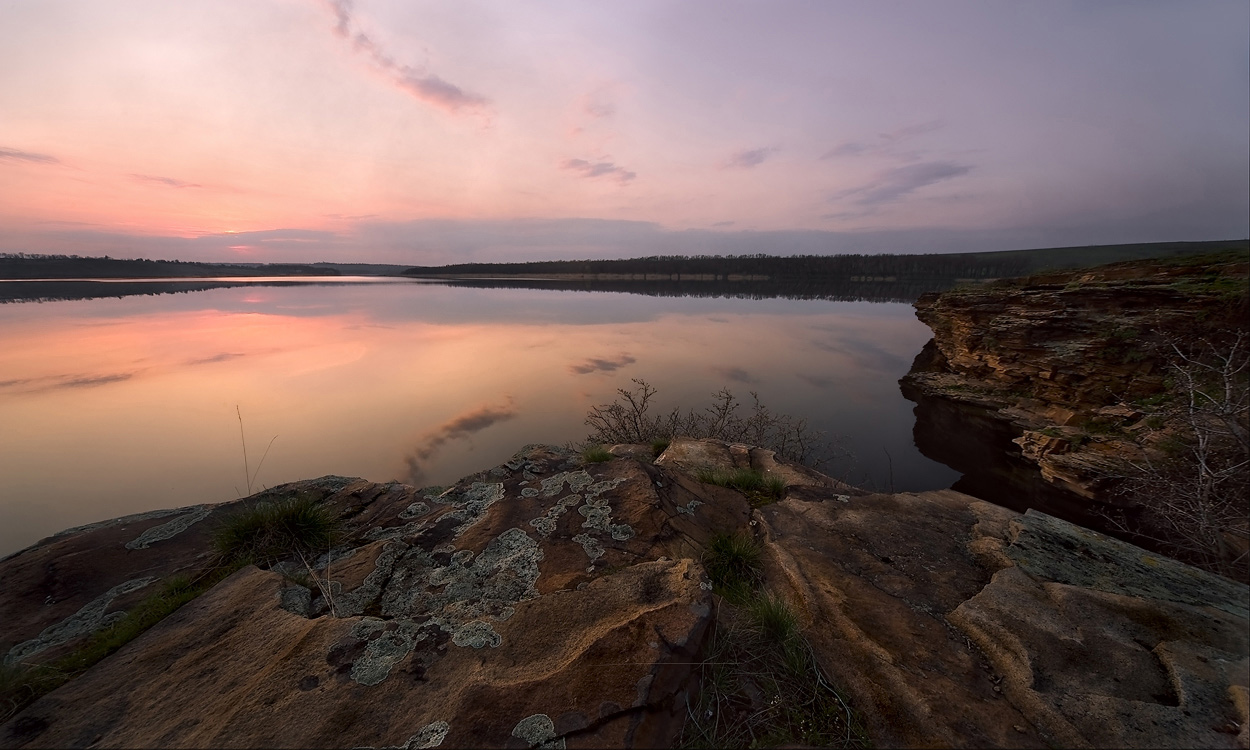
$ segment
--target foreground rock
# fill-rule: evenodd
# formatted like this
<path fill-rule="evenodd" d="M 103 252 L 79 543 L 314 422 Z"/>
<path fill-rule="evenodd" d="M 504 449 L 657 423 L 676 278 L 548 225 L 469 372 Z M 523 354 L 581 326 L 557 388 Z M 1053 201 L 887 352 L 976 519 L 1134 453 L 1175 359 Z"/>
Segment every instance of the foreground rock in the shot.
<path fill-rule="evenodd" d="M 4 747 L 651 747 L 677 744 L 697 682 L 699 652 L 715 626 L 717 609 L 700 562 L 703 546 L 715 531 L 750 532 L 763 545 L 767 587 L 793 604 L 823 668 L 879 746 L 1247 746 L 1248 588 L 1037 513 L 1021 515 L 955 492 L 867 496 L 758 449 L 678 439 L 654 464 L 636 448 L 614 451 L 629 456 L 590 466 L 561 449 L 530 445 L 508 462 L 437 493 L 332 477 L 275 488 L 258 499 L 310 492 L 341 512 L 348 540 L 309 565 L 326 585 L 328 597 L 292 559 L 269 570 L 245 567 L 79 677 L 38 700 L 0 726 Z M 0 562 L 0 646 L 10 662 L 39 663 L 74 648 L 161 578 L 203 563 L 210 555 L 207 530 L 236 503 L 114 522 L 64 533 Z M 788 498 L 754 510 L 738 492 L 697 482 L 692 468 L 751 466 L 785 479 Z"/>

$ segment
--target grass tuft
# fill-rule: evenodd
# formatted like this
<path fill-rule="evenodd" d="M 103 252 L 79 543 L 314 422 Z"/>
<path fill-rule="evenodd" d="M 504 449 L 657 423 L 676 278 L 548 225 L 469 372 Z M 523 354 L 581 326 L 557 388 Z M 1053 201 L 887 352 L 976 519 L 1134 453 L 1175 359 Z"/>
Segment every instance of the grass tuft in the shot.
<path fill-rule="evenodd" d="M 687 701 L 687 720 L 678 746 L 692 748 L 748 748 L 786 746 L 833 747 L 867 747 L 866 735 L 855 715 L 826 680 L 810 647 L 799 633 L 797 616 L 782 598 L 758 594 L 740 607 L 722 604 L 716 630 L 707 643 L 700 666 L 700 690 Z"/>
<path fill-rule="evenodd" d="M 213 533 L 213 542 L 218 553 L 226 560 L 247 561 L 262 565 L 270 565 L 294 553 L 329 550 L 341 525 L 336 510 L 322 503 L 314 496 L 300 495 L 255 503 L 224 519 Z"/>
<path fill-rule="evenodd" d="M 582 449 L 582 457 L 585 462 L 590 463 L 598 463 L 611 461 L 614 457 L 603 445 L 589 445 Z"/>
<path fill-rule="evenodd" d="M 745 534 L 716 533 L 707 543 L 702 559 L 706 571 L 716 591 L 727 598 L 736 601 L 749 597 L 762 579 L 762 549 L 755 541 Z"/>
<path fill-rule="evenodd" d="M 743 467 L 732 469 L 706 468 L 700 469 L 696 472 L 696 477 L 700 482 L 722 486 L 740 491 L 746 496 L 752 507 L 758 507 L 778 501 L 785 495 L 785 482 L 779 477 L 766 475 L 758 470 Z"/>
<path fill-rule="evenodd" d="M 650 441 L 650 447 L 653 457 L 659 457 L 669 446 L 671 442 L 671 439 L 667 437 L 660 437 Z"/>

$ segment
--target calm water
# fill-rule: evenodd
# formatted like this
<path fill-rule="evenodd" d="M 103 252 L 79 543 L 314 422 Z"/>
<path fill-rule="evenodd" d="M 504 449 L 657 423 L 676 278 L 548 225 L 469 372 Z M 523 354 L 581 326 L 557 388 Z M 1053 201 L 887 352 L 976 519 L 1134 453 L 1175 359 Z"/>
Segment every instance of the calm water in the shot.
<path fill-rule="evenodd" d="M 913 405 L 901 397 L 897 383 L 931 333 L 904 303 L 670 297 L 526 289 L 482 289 L 403 281 L 386 283 L 233 287 L 185 294 L 0 304 L 0 556 L 62 529 L 137 511 L 235 499 L 247 491 L 237 409 L 242 415 L 254 490 L 292 480 L 331 474 L 439 485 L 503 461 L 525 443 L 581 440 L 585 413 L 640 377 L 657 387 L 659 407 L 707 405 L 713 392 L 728 385 L 743 401 L 753 389 L 773 411 L 807 417 L 811 426 L 839 436 L 858 461 L 834 467 L 838 474 L 882 489 L 923 490 L 949 486 L 960 474 L 921 456 L 912 442 Z"/>

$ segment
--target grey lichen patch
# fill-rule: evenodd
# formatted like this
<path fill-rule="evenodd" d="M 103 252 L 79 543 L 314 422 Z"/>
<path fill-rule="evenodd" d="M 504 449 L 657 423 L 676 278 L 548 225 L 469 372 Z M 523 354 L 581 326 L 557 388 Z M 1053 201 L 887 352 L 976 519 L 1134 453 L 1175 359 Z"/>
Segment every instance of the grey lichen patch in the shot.
<path fill-rule="evenodd" d="M 125 545 L 126 549 L 135 550 L 145 549 L 154 543 L 169 539 L 185 531 L 192 525 L 206 518 L 211 512 L 211 508 L 205 505 L 193 507 L 191 512 L 180 515 L 164 523 L 146 530 L 138 537 Z"/>
<path fill-rule="evenodd" d="M 592 563 L 604 554 L 604 549 L 598 540 L 584 533 L 573 536 L 573 541 L 580 544 Z"/>
<path fill-rule="evenodd" d="M 438 521 L 449 518 L 461 521 L 452 534 L 458 538 L 469 528 L 482 518 L 488 508 L 504 497 L 504 487 L 502 483 L 494 483 L 474 482 L 466 491 L 453 495 L 449 494 L 445 499 L 450 500 L 455 510 L 443 515 Z"/>
<path fill-rule="evenodd" d="M 441 592 L 418 593 L 408 601 L 435 614 L 438 621 L 454 634 L 461 625 L 490 616 L 497 620 L 510 616 L 514 603 L 538 596 L 536 583 L 540 573 L 539 566 L 543 553 L 537 542 L 518 527 L 504 532 L 494 539 L 470 563 L 467 556 L 455 554 L 447 566 L 431 569 L 425 579 L 429 587 L 443 587 Z M 384 601 L 384 613 L 389 604 Z"/>
<path fill-rule="evenodd" d="M 311 590 L 301 585 L 291 585 L 283 587 L 278 594 L 280 608 L 284 610 L 307 618 L 311 609 Z"/>
<path fill-rule="evenodd" d="M 527 498 L 537 497 L 539 494 L 539 490 L 536 488 L 530 487 L 526 487 L 521 490 L 521 496 Z"/>
<path fill-rule="evenodd" d="M 131 523 L 136 523 L 148 520 L 182 514 L 200 506 L 191 506 L 182 508 L 154 510 L 98 522 L 91 523 L 69 528 L 52 535 L 51 539 L 113 526 L 125 526 Z"/>
<path fill-rule="evenodd" d="M 382 595 L 384 585 L 391 576 L 397 562 L 409 548 L 401 542 L 393 541 L 386 544 L 376 560 L 374 570 L 367 575 L 362 584 L 349 592 L 342 592 L 342 584 L 338 581 L 331 580 L 326 584 L 339 616 L 355 616 L 363 613 L 367 607 Z"/>
<path fill-rule="evenodd" d="M 632 527 L 627 524 L 610 524 L 608 528 L 610 536 L 617 541 L 625 541 L 633 537 L 635 533 Z"/>
<path fill-rule="evenodd" d="M 607 498 L 602 495 L 625 482 L 626 478 L 618 477 L 587 485 L 584 489 L 585 503 L 578 508 L 578 512 L 586 519 L 581 526 L 591 531 L 578 535 L 573 538 L 582 545 L 592 563 L 603 554 L 603 546 L 590 534 L 595 532 L 608 535 L 616 541 L 626 541 L 635 535 L 634 529 L 627 524 L 611 524 L 611 509 Z"/>
<path fill-rule="evenodd" d="M 693 499 L 684 506 L 676 506 L 676 510 L 678 514 L 693 515 L 695 508 L 703 504 L 703 502 L 697 499 Z"/>
<path fill-rule="evenodd" d="M 397 515 L 402 520 L 409 520 L 417 517 L 427 515 L 430 511 L 430 506 L 424 502 L 418 501 L 410 505 Z"/>
<path fill-rule="evenodd" d="M 1140 548 L 1035 510 L 1031 509 L 1013 523 L 1017 525 L 1016 537 L 1004 551 L 1022 570 L 1039 579 L 1085 587 L 1110 593 L 1201 606 L 1210 606 L 1245 619 L 1250 613 L 1250 589 L 1231 580 L 1165 557 L 1157 556 Z"/>
<path fill-rule="evenodd" d="M 424 750 L 440 746 L 445 739 L 450 729 L 448 722 L 442 721 L 436 721 L 424 727 L 411 737 L 400 750 Z"/>
<path fill-rule="evenodd" d="M 453 630 L 452 635 L 453 644 L 464 647 L 481 648 L 488 646 L 492 648 L 498 647 L 502 642 L 501 636 L 494 630 L 490 624 L 482 621 L 473 621 Z"/>
<path fill-rule="evenodd" d="M 548 749 L 562 749 L 566 747 L 565 739 L 557 737 L 554 721 L 544 714 L 535 714 L 521 720 L 512 731 L 511 735 L 528 743 L 530 747 Z"/>
<path fill-rule="evenodd" d="M 430 636 L 421 630 L 423 626 L 408 620 L 381 621 L 375 618 L 365 618 L 352 627 L 351 636 L 368 642 L 364 652 L 355 660 L 350 675 L 352 680 L 365 686 L 374 686 L 385 680 L 394 665 L 406 657 L 418 643 Z"/>
<path fill-rule="evenodd" d="M 593 478 L 584 470 L 572 472 L 562 472 L 547 478 L 541 481 L 543 494 L 548 497 L 555 497 L 562 491 L 566 482 L 571 492 L 577 492 L 593 483 Z"/>
<path fill-rule="evenodd" d="M 576 505 L 583 500 L 582 496 L 575 494 L 571 494 L 559 500 L 555 505 L 550 508 L 546 514 L 530 521 L 530 525 L 536 529 L 541 537 L 547 538 L 554 532 L 558 519 L 565 513 L 568 508 Z"/>
<path fill-rule="evenodd" d="M 4 658 L 5 665 L 16 664 L 46 649 L 57 646 L 115 623 L 125 616 L 124 612 L 115 612 L 106 616 L 105 611 L 115 598 L 140 589 L 155 581 L 156 577 L 144 577 L 126 581 L 111 588 L 85 605 L 75 613 L 59 623 L 47 627 L 37 637 L 15 645 Z"/>

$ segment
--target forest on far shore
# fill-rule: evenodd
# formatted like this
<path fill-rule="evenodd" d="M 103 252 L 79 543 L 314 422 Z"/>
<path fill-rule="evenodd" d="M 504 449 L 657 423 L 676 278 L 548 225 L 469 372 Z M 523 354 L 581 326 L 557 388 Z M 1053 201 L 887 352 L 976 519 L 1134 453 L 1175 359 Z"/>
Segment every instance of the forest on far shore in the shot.
<path fill-rule="evenodd" d="M 402 273 L 407 276 L 436 278 L 485 276 L 496 277 L 525 276 L 554 278 L 593 275 L 681 278 L 703 277 L 710 281 L 732 281 L 734 277 L 755 280 L 796 280 L 835 279 L 847 281 L 892 281 L 923 279 L 996 279 L 1030 275 L 1041 271 L 1092 266 L 1122 261 L 1234 250 L 1250 250 L 1250 240 L 1150 243 L 947 254 L 803 255 L 780 257 L 762 253 L 732 256 L 656 256 L 615 260 L 576 260 L 503 263 L 476 263 L 411 267 Z"/>

